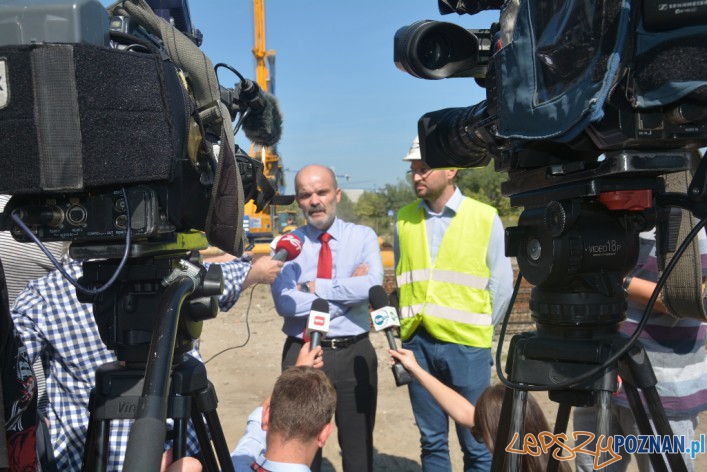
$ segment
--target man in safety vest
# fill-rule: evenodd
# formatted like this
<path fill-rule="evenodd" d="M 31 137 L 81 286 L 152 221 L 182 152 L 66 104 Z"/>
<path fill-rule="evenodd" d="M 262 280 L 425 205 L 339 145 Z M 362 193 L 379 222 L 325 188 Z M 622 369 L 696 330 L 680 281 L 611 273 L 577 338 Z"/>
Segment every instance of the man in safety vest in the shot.
<path fill-rule="evenodd" d="M 503 226 L 495 208 L 462 195 L 453 182 L 457 171 L 450 169 L 433 170 L 422 160 L 417 137 L 404 160 L 410 162 L 410 173 L 418 200 L 400 209 L 397 215 L 395 254 L 403 347 L 413 351 L 418 362 L 424 369 L 474 404 L 481 393 L 490 383 L 492 360 L 491 350 L 494 327 L 507 308 L 512 292 L 513 275 L 510 261 L 505 255 Z M 449 418 L 433 398 L 416 380 L 409 385 L 409 393 L 416 422 L 421 434 L 421 460 L 424 472 L 451 470 L 448 443 Z M 464 456 L 464 472 L 490 470 L 491 456 L 484 444 L 476 441 L 467 427 L 456 425 L 457 433 Z"/>

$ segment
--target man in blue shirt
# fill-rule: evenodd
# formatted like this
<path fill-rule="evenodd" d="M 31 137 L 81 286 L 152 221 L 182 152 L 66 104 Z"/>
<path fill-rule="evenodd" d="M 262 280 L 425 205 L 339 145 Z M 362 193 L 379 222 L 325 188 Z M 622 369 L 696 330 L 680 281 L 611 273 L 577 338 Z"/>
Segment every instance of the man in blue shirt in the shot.
<path fill-rule="evenodd" d="M 377 396 L 377 356 L 368 336 L 370 328 L 368 301 L 369 288 L 383 282 L 383 269 L 377 237 L 371 228 L 344 222 L 336 217 L 336 206 L 342 196 L 334 174 L 328 167 L 311 165 L 301 169 L 295 177 L 296 200 L 306 219 L 307 225 L 297 230 L 304 238 L 303 250 L 297 258 L 285 264 L 282 272 L 272 285 L 272 292 L 278 314 L 284 318 L 283 332 L 288 336 L 283 351 L 282 370 L 294 364 L 302 344 L 306 325 L 313 301 L 318 298 L 328 300 L 331 319 L 329 330 L 321 344 L 324 350 L 324 371 L 332 381 L 337 392 L 336 423 L 338 427 L 344 472 L 372 471 L 373 464 L 373 434 Z M 319 472 L 321 464 L 321 451 L 312 465 L 312 471 Z"/>

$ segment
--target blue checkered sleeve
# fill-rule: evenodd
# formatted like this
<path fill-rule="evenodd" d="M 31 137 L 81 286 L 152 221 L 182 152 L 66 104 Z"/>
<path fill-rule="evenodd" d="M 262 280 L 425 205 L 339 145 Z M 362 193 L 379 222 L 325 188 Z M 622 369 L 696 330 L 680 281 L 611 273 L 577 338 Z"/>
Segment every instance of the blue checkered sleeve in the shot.
<path fill-rule="evenodd" d="M 33 361 L 41 354 L 48 364 L 47 381 L 47 393 L 49 400 L 47 415 L 57 470 L 80 470 L 89 421 L 88 404 L 90 392 L 93 387 L 96 368 L 106 363 L 117 360 L 115 354 L 107 349 L 100 337 L 92 312 L 92 305 L 80 303 L 76 298 L 74 287 L 56 270 L 42 278 L 31 282 L 18 296 L 12 314 L 17 330 L 27 347 L 28 354 Z M 219 298 L 219 307 L 225 311 L 231 308 L 237 300 L 251 264 L 245 258 L 221 264 L 224 276 L 224 292 Z M 132 421 L 124 420 L 112 420 L 110 426 L 110 450 L 108 464 L 108 471 L 121 471 Z M 198 439 L 190 424 L 187 439 L 188 454 L 196 454 L 199 449 Z M 80 261 L 72 261 L 65 264 L 65 269 L 74 279 L 78 279 L 82 274 Z M 192 354 L 199 358 L 196 348 Z"/>

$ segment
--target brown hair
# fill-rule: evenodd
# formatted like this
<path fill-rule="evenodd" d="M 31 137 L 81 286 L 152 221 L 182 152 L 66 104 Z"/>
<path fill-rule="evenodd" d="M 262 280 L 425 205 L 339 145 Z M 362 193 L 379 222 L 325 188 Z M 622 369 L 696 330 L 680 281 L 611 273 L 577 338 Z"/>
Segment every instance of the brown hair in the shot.
<path fill-rule="evenodd" d="M 303 366 L 294 366 L 285 370 L 276 381 L 270 401 L 269 430 L 282 435 L 285 440 L 293 439 L 308 440 L 316 437 L 325 425 L 331 421 L 336 405 L 336 391 L 328 378 L 321 370 Z"/>
<path fill-rule="evenodd" d="M 478 398 L 474 414 L 474 430 L 482 439 L 492 453 L 494 449 L 494 443 L 496 438 L 505 390 L 501 383 L 486 389 Z M 537 438 L 539 433 L 546 431 L 551 431 L 549 425 L 539 404 L 532 396 L 528 395 L 527 399 L 524 425 L 526 434 L 532 434 Z M 521 472 L 543 472 L 547 469 L 548 454 L 542 454 L 538 457 L 527 454 L 522 457 Z M 559 472 L 569 472 L 569 465 L 562 460 L 559 464 Z"/>

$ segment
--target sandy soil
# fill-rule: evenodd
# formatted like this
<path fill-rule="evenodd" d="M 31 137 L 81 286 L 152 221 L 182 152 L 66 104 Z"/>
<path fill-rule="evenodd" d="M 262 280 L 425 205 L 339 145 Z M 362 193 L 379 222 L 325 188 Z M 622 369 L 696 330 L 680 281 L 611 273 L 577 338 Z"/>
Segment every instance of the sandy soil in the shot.
<path fill-rule="evenodd" d="M 205 321 L 200 350 L 205 358 L 210 379 L 214 383 L 219 400 L 218 411 L 229 446 L 233 448 L 243 432 L 248 415 L 270 392 L 278 374 L 284 335 L 280 330 L 281 320 L 275 311 L 268 287 L 258 286 L 252 291 L 248 290 L 229 313 L 221 313 L 217 319 Z M 371 337 L 379 355 L 379 398 L 374 441 L 376 449 L 375 470 L 385 472 L 412 472 L 421 471 L 419 455 L 419 435 L 413 417 L 406 389 L 396 387 L 387 360 L 387 342 L 383 334 L 375 333 Z M 324 471 L 342 471 L 339 451 L 335 432 L 324 449 Z M 450 438 L 450 447 L 454 472 L 462 470 L 461 454 L 454 433 Z M 546 394 L 537 394 L 537 398 L 552 423 L 558 405 L 548 400 Z M 707 470 L 707 459 L 702 455 L 697 457 L 694 470 Z M 703 417 L 697 435 L 707 433 Z M 222 353 L 210 360 L 217 352 L 238 346 L 242 346 Z"/>

